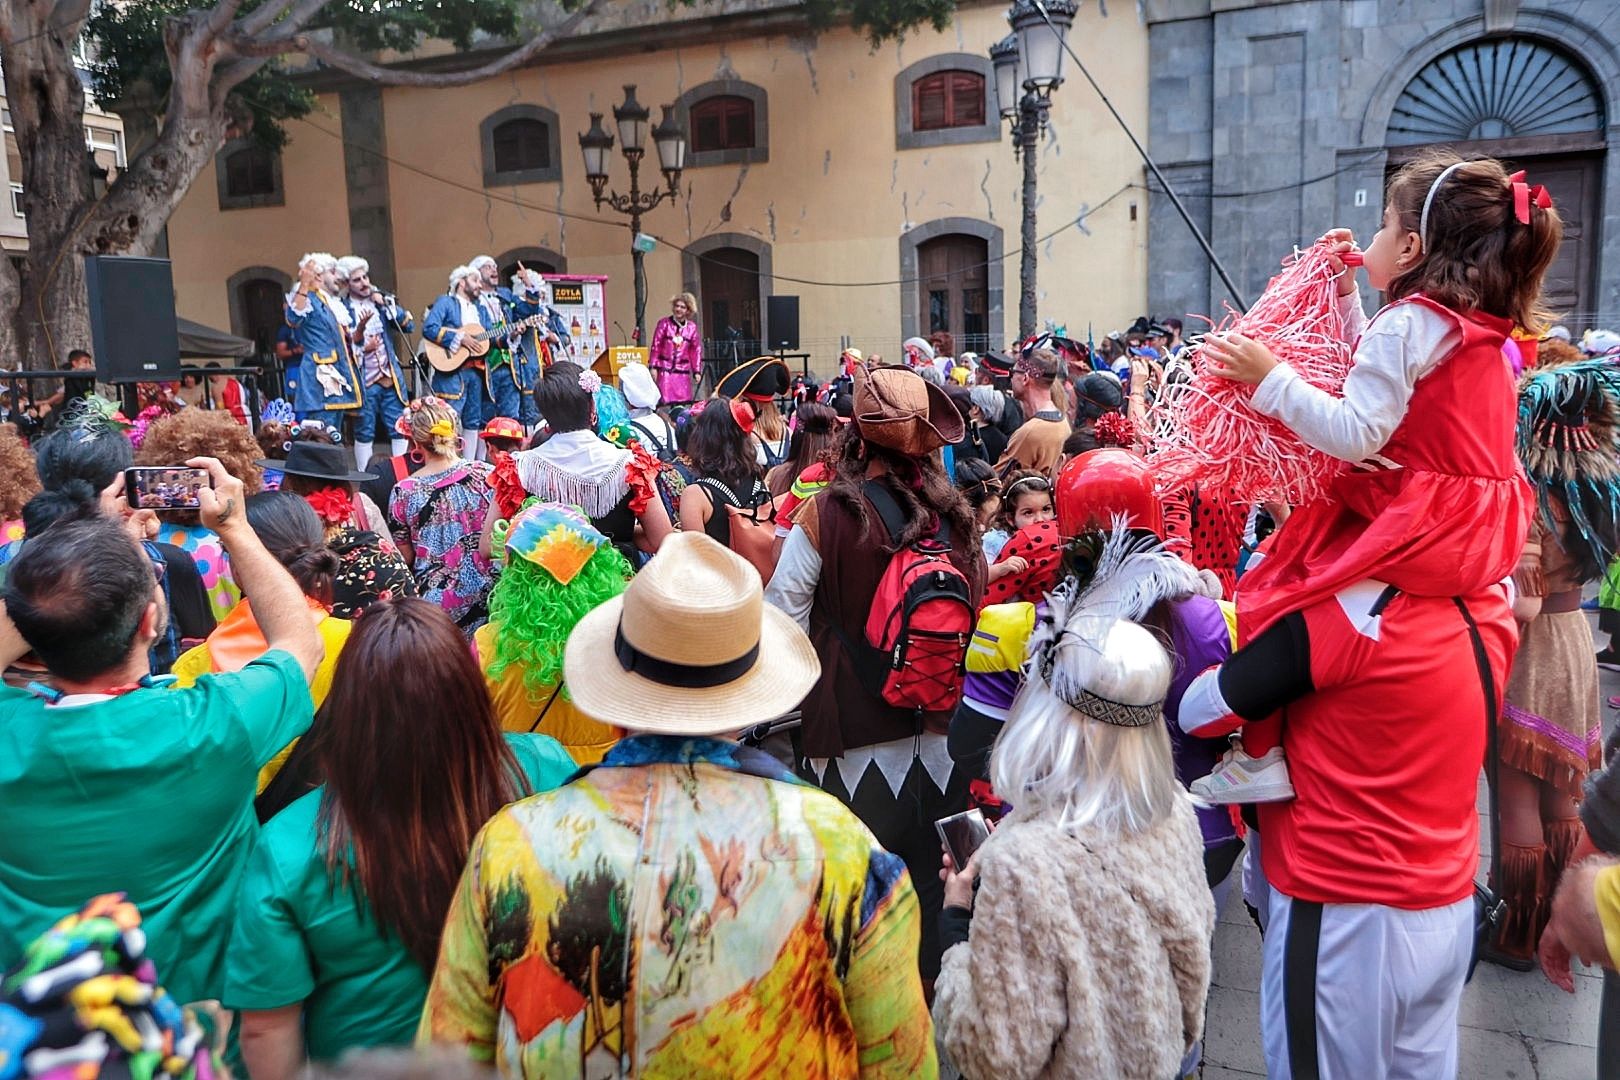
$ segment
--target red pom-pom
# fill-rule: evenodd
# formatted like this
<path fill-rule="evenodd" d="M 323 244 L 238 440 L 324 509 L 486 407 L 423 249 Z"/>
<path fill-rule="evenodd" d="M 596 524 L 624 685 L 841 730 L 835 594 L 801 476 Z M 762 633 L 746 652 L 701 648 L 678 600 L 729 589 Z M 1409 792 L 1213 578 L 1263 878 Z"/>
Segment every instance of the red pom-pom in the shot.
<path fill-rule="evenodd" d="M 1297 506 L 1318 497 L 1347 464 L 1311 447 L 1283 423 L 1255 411 L 1249 404 L 1255 387 L 1214 374 L 1201 346 L 1192 351 L 1193 379 L 1165 387 L 1149 413 L 1146 434 L 1156 471 L 1167 487 L 1194 485 L 1223 492 L 1239 503 L 1278 499 Z M 1322 244 L 1292 256 L 1247 313 L 1230 313 L 1215 332 L 1237 331 L 1266 345 L 1279 361 L 1288 363 L 1306 382 L 1337 397 L 1353 361 L 1339 308 L 1337 258 Z"/>

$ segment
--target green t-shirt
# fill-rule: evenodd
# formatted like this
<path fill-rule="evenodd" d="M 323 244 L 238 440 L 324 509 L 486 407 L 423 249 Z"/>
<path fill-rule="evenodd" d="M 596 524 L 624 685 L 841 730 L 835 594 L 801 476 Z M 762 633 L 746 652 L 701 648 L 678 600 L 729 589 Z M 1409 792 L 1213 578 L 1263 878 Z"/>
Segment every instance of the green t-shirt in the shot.
<path fill-rule="evenodd" d="M 234 897 L 258 827 L 253 808 L 257 772 L 283 745 L 307 731 L 314 710 L 302 669 L 289 653 L 271 650 L 236 673 L 204 676 L 190 689 L 145 688 L 105 700 L 53 706 L 24 690 L 0 686 L 0 968 L 12 965 L 29 942 L 94 895 L 122 891 L 140 908 L 150 956 L 163 984 L 180 1003 L 218 997 L 223 989 L 225 943 L 234 914 Z"/>
<path fill-rule="evenodd" d="M 359 904 L 350 888 L 334 889 L 317 844 L 316 826 L 322 788 L 296 799 L 264 825 L 241 887 L 226 963 L 224 1005 L 235 1010 L 270 1010 L 302 1002 L 307 1057 L 315 1061 L 333 1061 L 350 1049 L 412 1043 L 426 997 L 428 977 L 396 937 L 379 928 L 368 905 Z M 576 765 L 559 743 L 547 736 L 507 734 L 506 738 L 533 793 L 557 788 L 576 771 Z"/>

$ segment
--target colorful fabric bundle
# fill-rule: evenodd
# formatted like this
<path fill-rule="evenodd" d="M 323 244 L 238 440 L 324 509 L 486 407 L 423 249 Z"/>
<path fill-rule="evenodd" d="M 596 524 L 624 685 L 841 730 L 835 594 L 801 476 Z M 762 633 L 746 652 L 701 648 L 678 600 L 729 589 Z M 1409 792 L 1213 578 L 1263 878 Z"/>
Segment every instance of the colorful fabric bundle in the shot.
<path fill-rule="evenodd" d="M 1297 506 L 1314 500 L 1347 464 L 1305 444 L 1291 429 L 1249 407 L 1255 388 L 1214 374 L 1201 346 L 1193 349 L 1193 378 L 1165 386 L 1148 414 L 1147 435 L 1156 472 L 1169 488 L 1192 485 L 1225 492 L 1242 503 L 1276 498 Z M 1353 361 L 1350 347 L 1343 341 L 1344 323 L 1340 310 L 1333 257 L 1325 245 L 1316 245 L 1291 257 L 1247 313 L 1230 313 L 1214 332 L 1239 332 L 1266 345 L 1279 361 L 1287 363 L 1309 384 L 1337 396 Z"/>
<path fill-rule="evenodd" d="M 1617 555 L 1612 542 L 1620 526 L 1620 375 L 1611 358 L 1599 357 L 1533 370 L 1520 381 L 1516 438 L 1518 454 L 1536 491 L 1542 517 L 1555 536 L 1562 535 L 1548 500 L 1554 493 L 1566 505 L 1577 536 L 1562 536 L 1565 546 L 1578 541 L 1589 549 L 1579 561 L 1588 569 L 1605 566 Z"/>
<path fill-rule="evenodd" d="M 67 916 L 28 946 L 21 961 L 0 982 L 0 1080 L 28 1077 L 52 1080 L 115 1080 L 169 1076 L 206 1080 L 225 1075 L 197 1021 L 158 986 L 154 966 L 144 955 L 146 941 L 138 910 L 119 893 L 95 897 L 76 914 Z"/>
<path fill-rule="evenodd" d="M 511 523 L 504 542 L 506 550 L 539 566 L 561 585 L 569 584 L 601 546 L 608 544 L 607 538 L 594 528 L 577 508 L 560 504 L 538 502 L 523 509 Z"/>

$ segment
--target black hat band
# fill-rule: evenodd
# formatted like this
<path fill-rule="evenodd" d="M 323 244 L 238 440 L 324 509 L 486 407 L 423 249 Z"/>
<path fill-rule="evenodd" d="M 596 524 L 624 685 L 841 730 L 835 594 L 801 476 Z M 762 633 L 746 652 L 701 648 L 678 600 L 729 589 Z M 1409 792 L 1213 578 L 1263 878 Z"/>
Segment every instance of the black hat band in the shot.
<path fill-rule="evenodd" d="M 735 660 L 709 665 L 692 665 L 659 659 L 643 652 L 627 641 L 622 633 L 622 619 L 615 632 L 614 651 L 623 670 L 662 685 L 680 688 L 710 688 L 735 681 L 754 667 L 759 655 L 759 642 Z"/>

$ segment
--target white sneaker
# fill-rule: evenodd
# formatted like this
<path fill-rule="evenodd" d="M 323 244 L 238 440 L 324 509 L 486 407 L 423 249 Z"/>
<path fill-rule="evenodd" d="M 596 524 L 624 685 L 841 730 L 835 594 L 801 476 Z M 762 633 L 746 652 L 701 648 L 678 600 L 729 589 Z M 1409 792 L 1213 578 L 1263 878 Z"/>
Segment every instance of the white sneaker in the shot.
<path fill-rule="evenodd" d="M 1258 758 L 1249 755 L 1235 744 L 1220 760 L 1209 775 L 1193 781 L 1188 787 L 1195 797 L 1212 804 L 1238 804 L 1286 801 L 1295 797 L 1286 762 L 1280 747 L 1274 747 Z"/>

